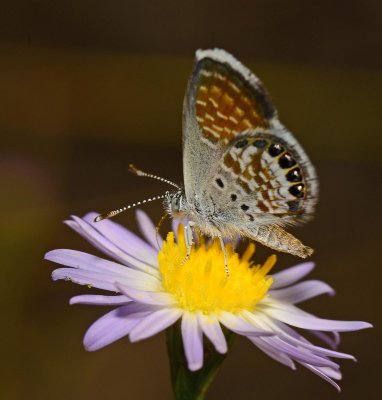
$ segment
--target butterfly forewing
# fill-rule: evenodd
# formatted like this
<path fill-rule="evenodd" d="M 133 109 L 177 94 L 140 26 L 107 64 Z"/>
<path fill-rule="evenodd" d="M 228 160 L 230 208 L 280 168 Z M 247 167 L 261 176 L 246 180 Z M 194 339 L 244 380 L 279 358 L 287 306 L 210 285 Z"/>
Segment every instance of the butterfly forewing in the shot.
<path fill-rule="evenodd" d="M 246 68 L 233 57 L 223 50 L 216 49 L 203 51 L 199 50 L 196 55 L 196 62 L 185 94 L 183 125 L 183 139 L 184 173 L 186 194 L 189 197 L 197 192 L 201 184 L 213 167 L 217 163 L 225 149 L 237 135 L 246 130 L 259 128 L 264 129 L 269 127 L 270 121 L 276 113 L 267 93 L 259 80 Z"/>
<path fill-rule="evenodd" d="M 221 64 L 209 58 L 204 58 L 199 62 L 195 80 L 195 113 L 196 119 L 202 131 L 203 139 L 207 140 L 213 144 L 221 142 L 227 144 L 233 140 L 239 133 L 249 129 L 269 127 L 269 119 L 273 114 L 273 109 L 268 101 L 267 106 L 264 106 L 265 92 L 261 85 L 253 79 L 253 83 L 257 87 L 251 86 L 249 81 L 243 80 L 241 75 L 227 64 Z M 258 100 L 262 100 L 261 104 Z"/>

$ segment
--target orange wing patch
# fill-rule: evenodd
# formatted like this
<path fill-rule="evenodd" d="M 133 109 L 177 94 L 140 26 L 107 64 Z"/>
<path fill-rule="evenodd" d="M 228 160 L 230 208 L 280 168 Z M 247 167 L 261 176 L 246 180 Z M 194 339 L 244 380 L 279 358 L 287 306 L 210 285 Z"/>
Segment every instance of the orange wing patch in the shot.
<path fill-rule="evenodd" d="M 198 79 L 196 83 L 195 104 L 196 118 L 203 132 L 205 138 L 214 144 L 220 141 L 228 143 L 239 133 L 252 128 L 268 128 L 269 124 L 265 117 L 261 105 L 256 97 L 255 89 L 236 72 L 232 70 L 226 65 L 209 62 L 206 59 L 199 72 Z"/>

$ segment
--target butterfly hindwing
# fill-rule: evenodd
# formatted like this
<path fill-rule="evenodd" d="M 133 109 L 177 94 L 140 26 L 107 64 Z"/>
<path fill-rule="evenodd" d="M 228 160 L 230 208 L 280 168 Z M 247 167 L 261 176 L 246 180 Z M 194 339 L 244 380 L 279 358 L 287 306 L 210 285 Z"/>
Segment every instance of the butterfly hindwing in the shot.
<path fill-rule="evenodd" d="M 272 223 L 280 225 L 293 224 L 308 218 L 312 213 L 316 198 L 310 178 L 309 171 L 304 163 L 304 154 L 300 155 L 295 149 L 289 149 L 287 144 L 277 137 L 267 132 L 259 133 L 248 132 L 238 137 L 227 149 L 221 159 L 219 167 L 214 174 L 213 182 L 216 190 L 213 196 L 223 210 L 225 204 L 236 208 L 236 214 L 232 223 L 244 226 L 247 221 L 254 221 L 258 224 L 267 224 Z"/>

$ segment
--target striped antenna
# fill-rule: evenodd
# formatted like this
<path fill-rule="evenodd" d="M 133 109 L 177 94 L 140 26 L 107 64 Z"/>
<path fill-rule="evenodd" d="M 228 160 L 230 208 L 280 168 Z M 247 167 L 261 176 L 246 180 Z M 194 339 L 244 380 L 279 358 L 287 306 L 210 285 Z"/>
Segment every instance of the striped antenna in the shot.
<path fill-rule="evenodd" d="M 129 167 L 130 172 L 131 172 L 138 176 L 152 178 L 168 184 L 172 186 L 177 188 L 179 190 L 181 189 L 178 185 L 164 178 L 148 173 L 146 173 L 138 169 L 132 164 L 130 164 Z"/>
<path fill-rule="evenodd" d="M 107 212 L 96 217 L 94 221 L 96 222 L 113 217 L 127 210 L 146 203 L 161 199 L 165 199 L 166 195 L 162 195 L 139 201 L 137 202 L 127 206 L 122 207 L 122 208 Z"/>

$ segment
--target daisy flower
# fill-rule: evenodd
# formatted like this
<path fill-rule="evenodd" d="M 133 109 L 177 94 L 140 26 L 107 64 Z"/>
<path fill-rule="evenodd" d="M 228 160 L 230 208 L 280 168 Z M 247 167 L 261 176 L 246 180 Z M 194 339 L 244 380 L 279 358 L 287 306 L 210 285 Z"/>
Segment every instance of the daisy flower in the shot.
<path fill-rule="evenodd" d="M 254 244 L 249 244 L 243 254 L 239 255 L 231 244 L 226 244 L 226 248 L 230 277 L 225 274 L 222 250 L 218 242 L 199 239 L 188 261 L 182 265 L 186 252 L 182 227 L 175 221 L 165 241 L 156 236 L 155 226 L 145 213 L 137 211 L 137 220 L 144 240 L 115 222 L 107 220 L 97 223 L 93 222 L 97 214 L 90 213 L 81 218 L 74 216 L 67 224 L 113 261 L 75 250 L 60 249 L 48 252 L 44 258 L 64 266 L 53 271 L 53 280 L 62 279 L 111 292 L 110 295 L 88 294 L 72 297 L 70 304 L 106 305 L 116 307 L 92 324 L 84 336 L 84 345 L 87 350 L 94 351 L 104 347 L 128 335 L 131 342 L 145 339 L 165 330 L 179 321 L 185 357 L 190 371 L 197 371 L 203 367 L 205 336 L 220 355 L 226 353 L 228 348 L 225 332 L 229 331 L 246 337 L 257 347 L 273 359 L 293 369 L 300 364 L 330 383 L 339 390 L 336 380 L 341 379 L 340 365 L 333 359 L 356 359 L 351 355 L 336 351 L 339 340 L 339 332 L 358 330 L 371 327 L 369 323 L 358 321 L 339 321 L 319 318 L 299 308 L 298 304 L 313 297 L 323 294 L 333 295 L 335 290 L 320 280 L 302 280 L 314 267 L 314 263 L 306 262 L 274 274 L 269 274 L 276 260 L 275 256 L 269 257 L 263 265 L 256 265 L 251 261 L 255 248 Z M 322 340 L 328 347 L 315 345 L 300 334 L 302 329 Z"/>

